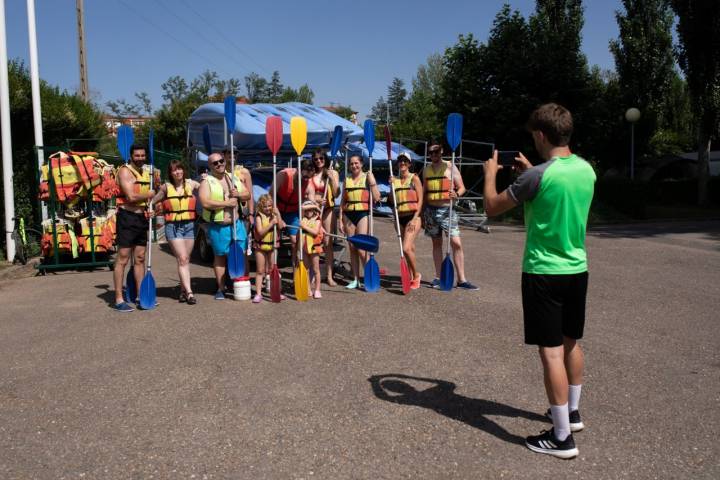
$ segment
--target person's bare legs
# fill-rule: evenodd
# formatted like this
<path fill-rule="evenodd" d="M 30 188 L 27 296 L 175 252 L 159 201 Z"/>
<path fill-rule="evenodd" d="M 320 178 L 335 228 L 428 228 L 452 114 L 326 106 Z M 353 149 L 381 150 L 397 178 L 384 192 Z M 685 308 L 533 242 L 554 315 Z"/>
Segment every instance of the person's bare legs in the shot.
<path fill-rule="evenodd" d="M 564 361 L 568 382 L 572 385 L 580 385 L 583 383 L 584 367 L 584 354 L 580 346 L 576 340 L 566 337 L 564 337 Z"/>
<path fill-rule="evenodd" d="M 547 396 L 551 405 L 565 405 L 568 401 L 568 375 L 565 367 L 564 352 L 564 345 L 554 347 L 539 347 L 539 352 L 543 367 L 544 382 Z"/>
<path fill-rule="evenodd" d="M 146 245 L 133 247 L 132 253 L 134 260 L 134 277 L 135 277 L 138 295 L 139 295 L 140 288 L 143 279 L 145 275 L 145 263 Z M 131 301 L 135 301 L 137 299 L 130 299 Z"/>
<path fill-rule="evenodd" d="M 418 219 L 408 223 L 405 228 L 401 228 L 403 243 L 403 251 L 406 258 L 411 275 L 413 280 L 417 278 L 418 274 L 416 266 L 415 245 L 415 241 L 419 231 L 420 220 Z"/>
<path fill-rule="evenodd" d="M 440 278 L 441 266 L 443 259 L 443 239 L 442 235 L 439 237 L 432 237 L 433 258 L 435 269 L 435 278 Z"/>
<path fill-rule="evenodd" d="M 181 292 L 185 294 L 192 293 L 191 285 L 190 266 L 189 268 L 190 258 L 190 252 L 192 251 L 194 240 L 190 239 L 176 239 L 174 240 L 169 240 L 168 242 L 173 253 L 176 258 L 181 289 Z"/>
<path fill-rule="evenodd" d="M 455 237 L 451 237 L 451 246 L 453 253 L 453 261 L 457 274 L 458 283 L 462 283 L 466 281 L 464 266 L 464 254 L 460 237 L 459 236 Z"/>
<path fill-rule="evenodd" d="M 321 288 L 320 265 L 320 261 L 319 254 L 313 254 L 309 255 L 311 262 L 312 271 L 314 272 L 314 291 L 319 293 Z"/>
<path fill-rule="evenodd" d="M 327 280 L 328 285 L 335 286 L 338 284 L 334 281 L 333 274 L 334 252 L 334 239 L 329 236 L 324 236 L 324 248 L 326 268 Z M 335 228 L 336 220 L 334 212 L 332 208 L 324 210 L 323 215 L 323 227 L 326 232 L 331 233 L 335 233 Z"/>
<path fill-rule="evenodd" d="M 364 235 L 368 234 L 369 230 L 369 217 L 365 216 L 359 221 L 354 233 L 352 234 L 360 234 Z M 357 250 L 361 264 L 360 268 L 364 270 L 365 265 L 368 260 L 368 252 L 364 250 Z"/>
<path fill-rule="evenodd" d="M 118 249 L 113 270 L 113 278 L 115 293 L 115 303 L 118 304 L 125 302 L 122 291 L 123 287 L 125 268 L 128 265 L 132 249 L 131 247 L 122 247 Z M 135 299 L 130 299 L 128 300 L 132 301 Z"/>
<path fill-rule="evenodd" d="M 269 259 L 271 252 L 265 252 L 259 249 L 255 250 L 256 269 L 255 284 L 256 290 L 256 294 L 260 295 L 262 291 L 263 282 L 266 272 L 270 269 L 265 266 L 269 267 L 270 261 Z"/>
<path fill-rule="evenodd" d="M 213 262 L 213 269 L 215 274 L 217 285 L 217 289 L 220 291 L 224 291 L 224 277 L 226 269 L 226 262 L 227 260 L 226 255 L 215 255 Z"/>

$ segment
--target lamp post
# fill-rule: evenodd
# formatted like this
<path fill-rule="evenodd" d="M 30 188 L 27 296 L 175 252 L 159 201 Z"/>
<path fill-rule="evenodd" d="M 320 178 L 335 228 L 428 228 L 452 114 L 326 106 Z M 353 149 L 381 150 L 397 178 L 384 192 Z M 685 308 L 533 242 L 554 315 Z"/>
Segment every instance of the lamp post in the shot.
<path fill-rule="evenodd" d="M 630 164 L 630 179 L 634 181 L 634 127 L 635 123 L 639 120 L 641 116 L 641 111 L 637 108 L 633 107 L 628 109 L 625 113 L 625 117 L 627 121 L 631 124 L 631 141 Z"/>

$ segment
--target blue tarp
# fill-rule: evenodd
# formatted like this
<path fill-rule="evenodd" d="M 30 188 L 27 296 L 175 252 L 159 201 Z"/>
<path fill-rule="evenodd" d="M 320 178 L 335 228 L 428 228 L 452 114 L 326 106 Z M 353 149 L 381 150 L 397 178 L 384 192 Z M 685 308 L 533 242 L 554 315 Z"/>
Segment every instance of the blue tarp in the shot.
<path fill-rule="evenodd" d="M 362 128 L 335 114 L 319 107 L 297 102 L 279 104 L 238 104 L 236 110 L 236 123 L 233 138 L 234 146 L 243 151 L 268 151 L 265 139 L 265 125 L 267 117 L 277 115 L 283 119 L 283 142 L 281 150 L 292 151 L 290 136 L 290 119 L 295 116 L 305 117 L 307 124 L 307 134 L 306 151 L 319 146 L 328 146 L 335 126 L 340 125 L 343 129 L 344 136 L 343 141 L 356 141 L 361 139 L 363 134 Z M 199 107 L 192 113 L 188 123 L 188 140 L 191 145 L 203 147 L 202 129 L 205 124 L 209 124 L 210 136 L 214 151 L 219 151 L 225 146 L 227 139 L 224 114 L 224 103 L 209 103 Z"/>

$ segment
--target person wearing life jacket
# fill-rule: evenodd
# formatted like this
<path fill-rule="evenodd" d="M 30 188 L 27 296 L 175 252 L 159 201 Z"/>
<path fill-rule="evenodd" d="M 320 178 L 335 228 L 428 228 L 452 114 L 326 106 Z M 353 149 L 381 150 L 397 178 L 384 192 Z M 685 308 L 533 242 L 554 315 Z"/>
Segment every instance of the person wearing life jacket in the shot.
<path fill-rule="evenodd" d="M 198 189 L 200 184 L 192 179 L 187 178 L 186 170 L 181 161 L 177 160 L 170 160 L 167 169 L 168 181 L 160 186 L 156 195 L 153 200 L 153 205 L 159 205 L 165 220 L 165 236 L 172 252 L 176 258 L 180 283 L 180 290 L 179 301 L 193 305 L 198 303 L 191 289 L 190 258 L 195 239 L 196 199 L 194 194 Z"/>
<path fill-rule="evenodd" d="M 249 200 L 240 202 L 239 211 L 244 221 L 247 232 L 252 232 L 255 219 L 255 209 L 253 189 L 253 184 L 250 170 L 244 167 L 239 161 L 239 151 L 235 146 L 234 151 L 235 168 L 233 173 L 242 183 L 245 189 L 250 195 Z M 226 168 L 229 171 L 231 160 L 230 146 L 228 144 L 223 151 L 223 156 L 225 160 Z M 249 271 L 249 256 L 245 255 L 245 271 Z"/>
<path fill-rule="evenodd" d="M 256 218 L 254 224 L 256 271 L 256 294 L 253 299 L 253 303 L 260 303 L 262 300 L 262 285 L 266 275 L 268 282 L 268 289 L 270 288 L 269 279 L 269 272 L 271 271 L 274 261 L 274 250 L 280 245 L 275 236 L 275 225 L 279 229 L 284 228 L 284 223 L 281 218 L 280 213 L 273 204 L 271 194 L 264 194 L 258 200 L 256 207 Z M 281 294 L 281 299 L 286 298 Z"/>
<path fill-rule="evenodd" d="M 396 159 L 398 176 L 389 178 L 395 190 L 397 202 L 395 206 L 397 211 L 403 244 L 403 250 L 412 277 L 411 289 L 416 289 L 420 287 L 421 275 L 417 270 L 415 251 L 415 239 L 421 228 L 421 216 L 423 201 L 423 186 L 418 176 L 410 172 L 411 160 L 410 155 L 402 151 Z"/>
<path fill-rule="evenodd" d="M 425 197 L 425 201 L 423 217 L 425 226 L 425 235 L 432 237 L 433 257 L 435 268 L 435 277 L 430 285 L 434 288 L 439 288 L 441 264 L 443 260 L 443 232 L 450 237 L 450 242 L 453 253 L 453 260 L 458 279 L 456 287 L 469 290 L 477 290 L 476 286 L 467 281 L 464 268 L 464 253 L 460 238 L 459 219 L 457 212 L 454 208 L 450 219 L 449 204 L 467 192 L 459 170 L 456 166 L 452 172 L 452 186 L 451 182 L 451 163 L 442 160 L 442 146 L 437 142 L 432 141 L 429 146 L 428 150 L 431 161 L 423 170 L 423 186 Z"/>
<path fill-rule="evenodd" d="M 368 217 L 371 206 L 370 197 L 373 204 L 381 199 L 375 178 L 371 172 L 364 173 L 362 169 L 363 165 L 362 156 L 355 154 L 349 157 L 349 175 L 345 178 L 339 216 L 339 226 L 341 233 L 349 237 L 358 234 L 368 234 Z M 345 288 L 354 289 L 360 287 L 359 278 L 360 272 L 367 260 L 367 252 L 355 248 L 353 244 L 348 243 L 351 255 L 351 266 L 354 279 Z"/>
<path fill-rule="evenodd" d="M 319 203 L 322 210 L 322 224 L 325 231 L 332 233 L 336 231 L 337 223 L 337 219 L 334 207 L 336 199 L 340 194 L 339 174 L 328 161 L 326 150 L 318 148 L 313 151 L 312 158 L 314 169 L 314 174 L 311 181 L 315 194 L 315 201 Z M 336 286 L 337 284 L 333 278 L 333 265 L 334 261 L 333 238 L 325 235 L 324 243 L 327 285 Z"/>
<path fill-rule="evenodd" d="M 291 240 L 292 264 L 295 265 L 297 261 L 297 255 L 296 239 L 300 223 L 298 196 L 298 191 L 297 168 L 288 167 L 277 173 L 277 203 L 276 207 L 280 212 L 282 219 L 285 224 L 285 228 Z M 303 199 L 315 200 L 315 192 L 310 178 L 312 177 L 314 169 L 310 160 L 303 160 L 301 163 L 301 189 Z M 272 192 L 274 187 L 271 185 L 269 192 Z"/>
<path fill-rule="evenodd" d="M 301 227 L 303 231 L 303 262 L 311 277 L 309 295 L 316 299 L 322 298 L 321 291 L 321 282 L 319 256 L 323 251 L 323 230 L 322 223 L 319 217 L 320 213 L 320 208 L 314 201 L 310 200 L 303 201 L 302 210 L 303 217 L 301 221 Z"/>
<path fill-rule="evenodd" d="M 140 287 L 145 271 L 145 258 L 148 228 L 147 212 L 148 202 L 156 195 L 152 189 L 149 171 L 143 168 L 146 160 L 146 147 L 134 143 L 130 148 L 131 161 L 118 169 L 117 176 L 120 192 L 116 198 L 117 207 L 116 222 L 116 235 L 117 253 L 114 266 L 113 277 L 115 292 L 115 310 L 126 313 L 135 310 L 123 298 L 123 282 L 125 269 L 132 255 L 134 259 L 134 276 L 137 286 Z"/>
<path fill-rule="evenodd" d="M 232 239 L 232 219 L 234 213 L 236 220 L 236 238 L 239 242 L 243 251 L 247 249 L 247 236 L 244 222 L 238 213 L 238 206 L 241 202 L 250 200 L 250 193 L 245 188 L 244 183 L 226 171 L 226 161 L 220 153 L 213 153 L 208 158 L 210 173 L 200 184 L 199 191 L 199 199 L 203 208 L 202 219 L 208 223 L 208 238 L 214 253 L 213 267 L 217 283 L 216 300 L 225 300 L 224 287 L 227 257 Z"/>

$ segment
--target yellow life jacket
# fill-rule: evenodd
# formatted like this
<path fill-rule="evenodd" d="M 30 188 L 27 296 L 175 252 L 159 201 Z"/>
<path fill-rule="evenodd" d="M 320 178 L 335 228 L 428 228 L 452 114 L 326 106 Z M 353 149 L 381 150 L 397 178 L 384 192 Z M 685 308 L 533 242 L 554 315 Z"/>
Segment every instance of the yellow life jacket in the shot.
<path fill-rule="evenodd" d="M 216 201 L 221 201 L 225 200 L 225 195 L 221 181 L 212 175 L 208 175 L 206 178 L 210 191 L 210 199 Z M 224 223 L 224 208 L 215 209 L 213 210 L 203 208 L 202 218 L 207 222 L 218 223 Z M 237 177 L 233 176 L 232 179 L 236 189 L 241 193 L 245 191 L 244 183 L 240 181 Z M 229 174 L 224 174 L 224 181 L 230 181 L 227 179 L 231 178 Z"/>
<path fill-rule="evenodd" d="M 43 222 L 43 234 L 41 240 L 41 249 L 43 256 L 48 257 L 54 255 L 56 246 L 58 254 L 71 254 L 73 258 L 79 257 L 79 243 L 72 226 L 60 219 L 56 219 L 55 226 L 56 237 L 52 234 L 52 220 L 49 219 Z M 54 242 L 57 237 L 57 246 Z"/>
<path fill-rule="evenodd" d="M 398 176 L 394 179 L 393 184 L 395 191 L 397 203 L 396 207 L 399 214 L 412 212 L 416 212 L 418 208 L 418 196 L 413 184 L 414 174 L 410 174 L 404 183 Z"/>
<path fill-rule="evenodd" d="M 266 234 L 261 238 L 258 239 L 256 235 L 256 241 L 261 251 L 272 251 L 274 247 L 274 229 L 270 228 Z M 266 228 L 270 223 L 270 217 L 265 216 L 263 213 L 259 212 L 256 214 L 257 222 L 259 222 L 260 229 Z"/>
<path fill-rule="evenodd" d="M 111 249 L 113 242 L 112 236 L 108 236 L 105 226 L 108 218 L 101 216 L 96 216 L 91 223 L 89 218 L 82 218 L 79 222 L 81 229 L 81 233 L 78 237 L 78 241 L 81 252 L 89 253 L 93 251 L 93 247 L 96 253 L 106 253 Z"/>
<path fill-rule="evenodd" d="M 424 170 L 423 175 L 424 178 L 427 182 L 427 187 L 425 191 L 426 199 L 430 201 L 434 201 L 449 200 L 450 183 L 450 179 L 446 176 L 446 172 L 449 167 L 449 163 L 444 161 L 443 160 L 438 169 L 435 169 L 432 163 L 427 165 Z"/>
<path fill-rule="evenodd" d="M 146 196 L 150 189 L 150 177 L 149 170 L 143 168 L 141 172 L 138 172 L 130 163 L 123 165 L 118 169 L 118 175 L 122 168 L 126 168 L 132 173 L 135 178 L 135 181 L 133 185 L 133 193 Z M 119 205 L 130 204 L 125 195 L 120 187 L 120 190 L 116 197 L 116 204 Z M 136 206 L 143 207 L 147 206 L 147 199 L 132 204 Z"/>
<path fill-rule="evenodd" d="M 192 187 L 189 180 L 185 180 L 182 188 L 176 189 L 172 183 L 166 183 L 167 192 L 165 198 L 162 203 L 162 209 L 164 213 L 165 222 L 171 222 L 193 220 L 196 218 L 196 199 L 193 194 Z"/>
<path fill-rule="evenodd" d="M 351 176 L 346 177 L 344 183 L 344 211 L 368 211 L 370 194 L 367 185 L 367 174 L 362 174 L 357 181 L 354 181 Z"/>
<path fill-rule="evenodd" d="M 54 186 L 55 195 L 60 202 L 64 202 L 72 200 L 80 195 L 84 187 L 84 184 L 78 172 L 78 169 L 74 158 L 62 152 L 58 152 L 49 157 L 49 163 L 42 165 L 40 195 L 41 199 L 49 199 L 50 195 L 49 189 L 50 179 L 50 172 L 52 172 L 52 178 Z"/>
<path fill-rule="evenodd" d="M 308 233 L 303 233 L 303 237 L 305 245 L 304 247 L 306 252 L 309 254 L 319 253 L 323 253 L 323 249 L 322 244 L 324 235 L 321 228 L 317 236 L 314 236 Z M 301 221 L 301 225 L 311 228 L 315 228 L 319 224 L 319 219 L 313 219 L 309 220 L 304 217 Z"/>

